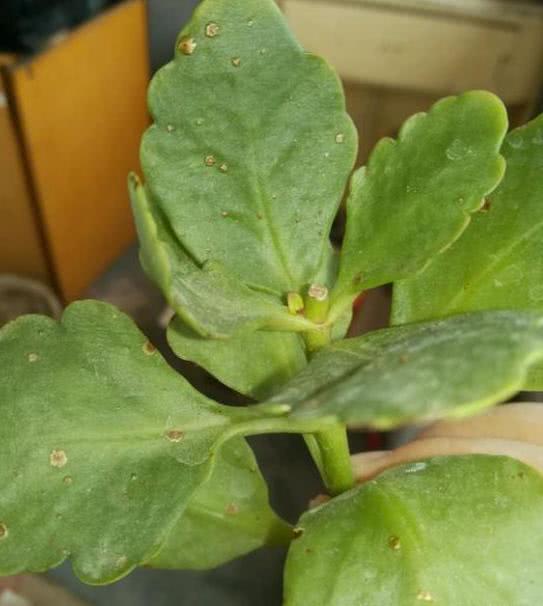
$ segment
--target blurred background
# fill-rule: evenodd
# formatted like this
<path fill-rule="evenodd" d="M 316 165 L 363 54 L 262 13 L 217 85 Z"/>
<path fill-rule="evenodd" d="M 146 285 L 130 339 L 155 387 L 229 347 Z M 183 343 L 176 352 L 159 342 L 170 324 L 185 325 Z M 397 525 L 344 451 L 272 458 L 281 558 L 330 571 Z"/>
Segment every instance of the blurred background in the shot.
<path fill-rule="evenodd" d="M 145 278 L 138 264 L 134 230 L 126 189 L 126 173 L 138 167 L 139 138 L 149 123 L 145 100 L 149 77 L 171 57 L 176 35 L 198 1 L 193 0 L 0 0 L 0 326 L 21 314 L 35 312 L 58 316 L 63 306 L 75 299 L 91 297 L 110 301 L 134 317 L 145 332 L 169 356 L 162 333 L 169 316 L 160 294 Z M 407 116 L 426 109 L 441 96 L 481 87 L 497 93 L 507 104 L 512 125 L 521 125 L 541 109 L 543 86 L 543 2 L 495 0 L 279 0 L 279 4 L 304 47 L 326 57 L 338 71 L 345 84 L 348 107 L 361 133 L 360 165 L 379 138 L 394 135 Z M 29 576 L 4 582 L 10 588 L 0 593 L 0 606 L 72 606 L 86 604 L 123 606 L 280 605 L 283 552 L 270 550 L 247 556 L 216 571 L 193 573 L 140 570 L 113 587 L 91 588 L 78 583 L 66 565 L 45 578 Z M 271 488 L 272 498 L 279 512 L 293 521 L 321 486 L 299 439 L 278 436 L 253 441 Z M 374 294 L 358 331 L 385 324 L 387 316 L 387 291 Z M 195 367 L 170 359 L 198 388 L 221 399 L 224 388 Z M 353 436 L 354 448 L 364 448 L 367 436 Z"/>

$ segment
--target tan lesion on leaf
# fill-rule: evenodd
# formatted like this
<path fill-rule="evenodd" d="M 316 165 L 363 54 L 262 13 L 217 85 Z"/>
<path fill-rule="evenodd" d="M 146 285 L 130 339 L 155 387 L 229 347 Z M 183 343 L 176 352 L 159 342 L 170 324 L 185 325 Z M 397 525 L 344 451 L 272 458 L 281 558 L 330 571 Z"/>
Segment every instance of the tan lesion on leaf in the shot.
<path fill-rule="evenodd" d="M 217 23 L 213 22 L 211 22 L 206 25 L 205 30 L 205 35 L 210 38 L 213 38 L 219 35 L 220 31 L 220 27 Z"/>
<path fill-rule="evenodd" d="M 165 432 L 165 436 L 168 441 L 176 443 L 181 442 L 184 437 L 184 432 L 180 430 L 176 429 L 170 429 Z"/>
<path fill-rule="evenodd" d="M 49 458 L 50 465 L 57 468 L 61 468 L 65 466 L 68 462 L 68 458 L 65 451 L 60 449 L 55 449 L 51 451 Z"/>
<path fill-rule="evenodd" d="M 152 355 L 156 352 L 156 348 L 150 341 L 146 341 L 143 346 L 142 348 L 145 354 L 148 355 Z"/>
<path fill-rule="evenodd" d="M 196 41 L 192 37 L 188 36 L 184 36 L 180 41 L 178 45 L 178 50 L 182 53 L 186 55 L 192 55 L 196 49 L 197 45 Z"/>

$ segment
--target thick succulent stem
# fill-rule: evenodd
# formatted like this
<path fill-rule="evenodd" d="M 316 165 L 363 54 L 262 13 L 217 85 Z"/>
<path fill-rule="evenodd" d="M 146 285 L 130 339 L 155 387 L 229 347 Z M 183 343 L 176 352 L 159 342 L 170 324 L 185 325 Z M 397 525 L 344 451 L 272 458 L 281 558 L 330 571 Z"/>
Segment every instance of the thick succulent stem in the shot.
<path fill-rule="evenodd" d="M 327 323 L 330 301 L 328 289 L 324 286 L 314 284 L 309 287 L 304 299 L 304 307 L 305 317 L 315 323 L 319 327 L 314 330 L 308 331 L 304 333 L 305 342 L 310 353 L 317 351 L 327 345 L 331 339 L 331 334 L 330 327 Z"/>
<path fill-rule="evenodd" d="M 334 496 L 349 490 L 354 486 L 355 482 L 351 464 L 349 447 L 347 437 L 346 426 L 338 424 L 311 436 L 308 446 L 318 467 L 328 491 Z M 318 447 L 318 452 L 315 452 L 315 447 Z"/>

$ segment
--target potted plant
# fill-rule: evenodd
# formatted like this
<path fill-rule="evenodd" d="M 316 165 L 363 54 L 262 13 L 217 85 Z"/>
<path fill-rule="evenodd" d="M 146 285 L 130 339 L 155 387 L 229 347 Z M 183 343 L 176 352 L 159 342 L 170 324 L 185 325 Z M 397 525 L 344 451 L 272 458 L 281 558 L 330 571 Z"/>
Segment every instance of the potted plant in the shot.
<path fill-rule="evenodd" d="M 390 429 L 407 424 L 474 415 L 525 389 L 542 388 L 543 332 L 540 240 L 543 190 L 543 117 L 507 135 L 507 115 L 501 102 L 489 92 L 472 92 L 444 100 L 405 123 L 397 140 L 381 140 L 366 167 L 352 173 L 358 137 L 345 109 L 340 83 L 328 64 L 299 47 L 272 0 L 204 0 L 177 40 L 175 59 L 155 75 L 148 98 L 154 122 L 142 140 L 143 182 L 132 174 L 129 184 L 144 268 L 177 313 L 167 332 L 176 355 L 195 362 L 255 403 L 241 408 L 212 402 L 173 371 L 128 317 L 105 303 L 86 301 L 70 305 L 59 323 L 41 316 L 21 317 L 0 332 L 0 452 L 0 572 L 43 571 L 69 558 L 78 577 L 91 584 L 114 582 L 138 566 L 202 569 L 216 566 L 264 544 L 290 544 L 285 574 L 285 604 L 292 606 L 378 604 L 520 605 L 537 603 L 543 589 L 539 556 L 543 547 L 543 485 L 539 409 L 497 409 L 499 414 L 435 427 L 407 452 L 360 456 L 351 464 L 346 427 Z M 281 432 L 303 434 L 328 492 L 292 529 L 268 506 L 266 485 L 245 436 Z M 353 301 L 365 290 L 394 283 L 392 327 L 346 340 Z M 331 248 L 328 233 L 349 180 L 346 235 L 340 252 Z"/>

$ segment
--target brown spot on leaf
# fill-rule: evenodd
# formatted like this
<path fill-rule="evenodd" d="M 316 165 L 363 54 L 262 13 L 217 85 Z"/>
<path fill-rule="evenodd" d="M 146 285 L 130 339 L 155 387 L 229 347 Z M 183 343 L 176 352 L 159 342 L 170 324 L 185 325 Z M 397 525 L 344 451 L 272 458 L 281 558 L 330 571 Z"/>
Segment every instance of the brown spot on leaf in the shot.
<path fill-rule="evenodd" d="M 234 503 L 230 503 L 227 507 L 226 509 L 226 513 L 229 515 L 237 515 L 239 512 L 239 507 L 238 505 Z"/>
<path fill-rule="evenodd" d="M 193 38 L 188 36 L 182 37 L 178 45 L 179 51 L 186 55 L 192 55 L 197 47 L 197 44 Z"/>
<path fill-rule="evenodd" d="M 357 286 L 362 283 L 363 279 L 363 277 L 362 273 L 357 273 L 353 278 L 352 283 L 353 281 L 353 285 Z"/>
<path fill-rule="evenodd" d="M 144 353 L 148 355 L 153 355 L 156 351 L 156 347 L 149 341 L 148 341 L 144 343 L 143 348 Z"/>
<path fill-rule="evenodd" d="M 39 357 L 37 353 L 29 353 L 27 357 L 27 358 L 30 363 L 34 363 L 38 361 L 39 359 Z"/>
<path fill-rule="evenodd" d="M 67 456 L 64 450 L 54 449 L 56 450 L 51 451 L 49 459 L 50 461 L 50 465 L 54 467 L 61 468 L 67 464 L 68 460 Z"/>
<path fill-rule="evenodd" d="M 70 485 L 74 482 L 73 481 L 72 477 L 68 475 L 63 478 L 63 483 L 66 485 Z"/>
<path fill-rule="evenodd" d="M 399 551 L 401 548 L 401 542 L 398 536 L 390 536 L 388 540 L 388 544 L 389 548 L 395 551 Z"/>
<path fill-rule="evenodd" d="M 0 540 L 6 539 L 8 536 L 9 532 L 8 528 L 6 524 L 2 522 L 0 522 Z"/>
<path fill-rule="evenodd" d="M 225 163 L 224 163 L 220 165 L 219 170 L 224 173 L 228 172 L 228 165 Z"/>
<path fill-rule="evenodd" d="M 231 61 L 233 66 L 236 67 L 240 67 L 241 63 L 241 58 L 239 57 L 233 57 Z"/>
<path fill-rule="evenodd" d="M 400 361 L 400 363 L 404 364 L 408 362 L 408 356 L 404 354 L 402 354 L 399 359 Z"/>
<path fill-rule="evenodd" d="M 180 431 L 181 430 L 171 429 L 173 430 L 169 430 L 165 433 L 165 437 L 171 442 L 177 443 L 181 441 L 184 437 L 184 432 Z"/>
<path fill-rule="evenodd" d="M 304 528 L 300 527 L 297 527 L 293 529 L 294 540 L 300 538 L 303 534 L 304 532 Z"/>
<path fill-rule="evenodd" d="M 207 37 L 212 38 L 216 37 L 220 32 L 220 27 L 217 23 L 211 22 L 206 25 L 205 30 L 205 34 Z"/>
<path fill-rule="evenodd" d="M 205 157 L 204 161 L 206 166 L 211 167 L 212 167 L 216 164 L 216 160 L 214 156 L 213 155 L 209 155 Z"/>

